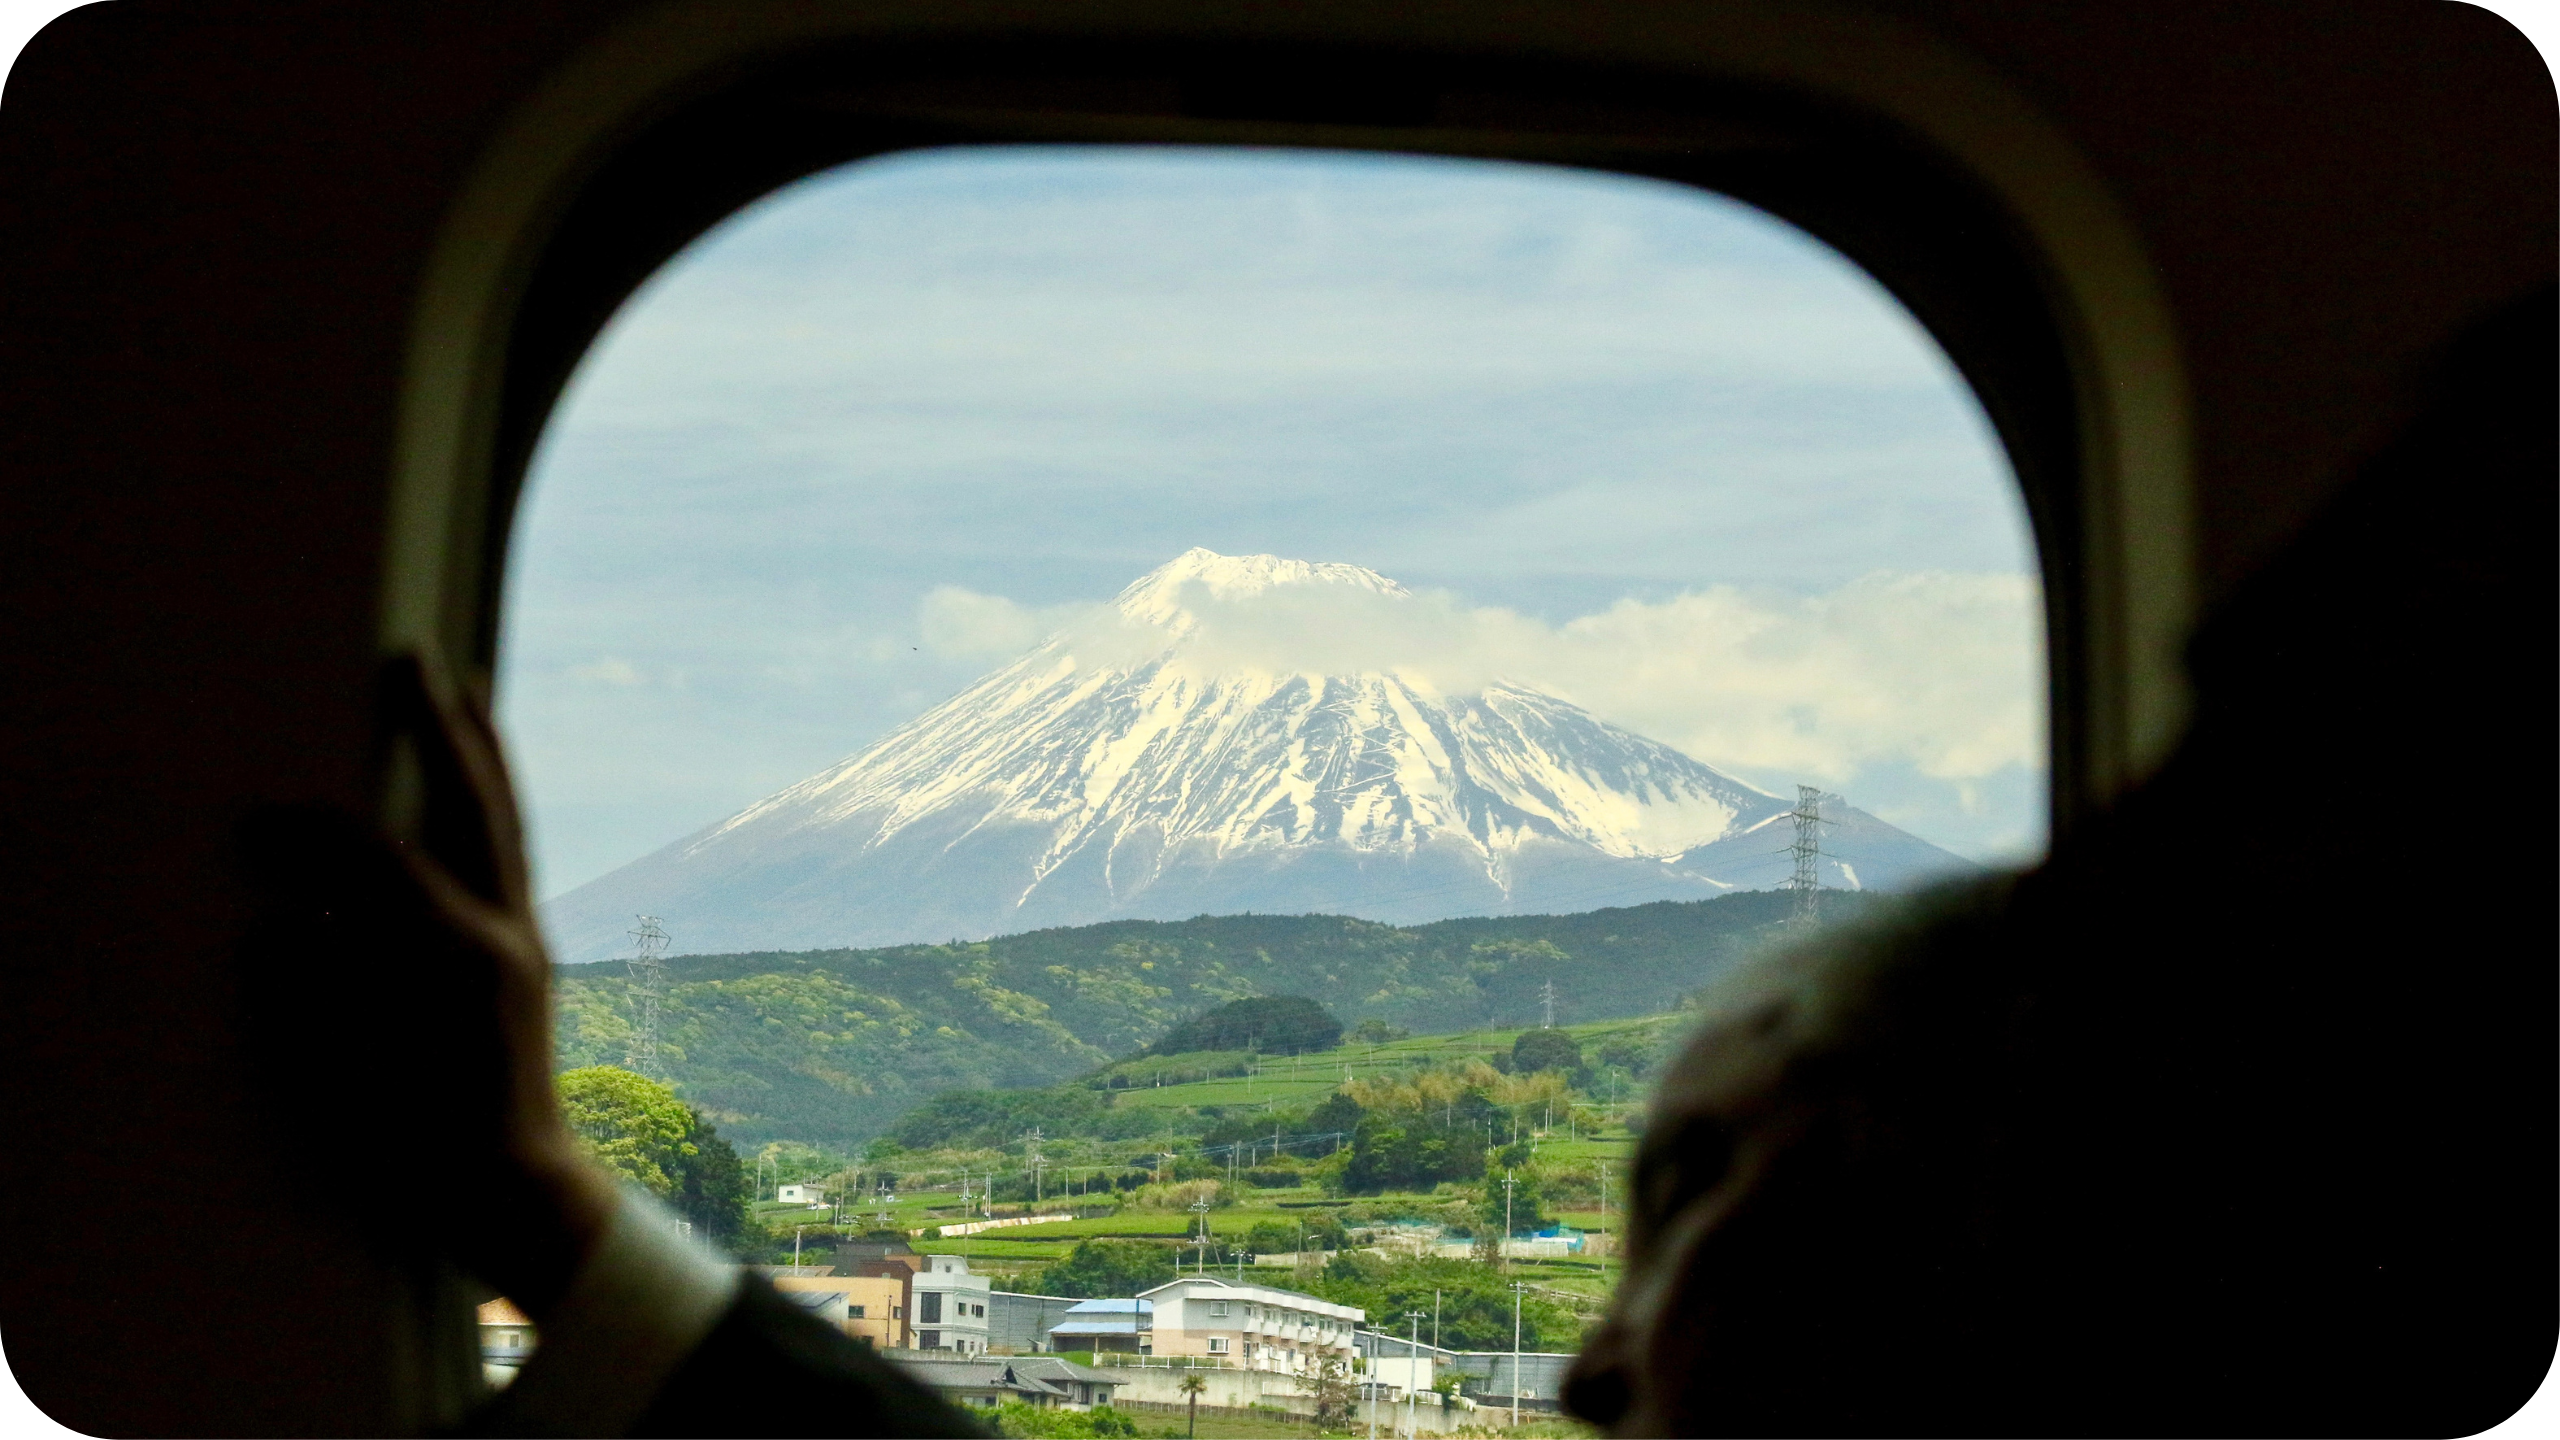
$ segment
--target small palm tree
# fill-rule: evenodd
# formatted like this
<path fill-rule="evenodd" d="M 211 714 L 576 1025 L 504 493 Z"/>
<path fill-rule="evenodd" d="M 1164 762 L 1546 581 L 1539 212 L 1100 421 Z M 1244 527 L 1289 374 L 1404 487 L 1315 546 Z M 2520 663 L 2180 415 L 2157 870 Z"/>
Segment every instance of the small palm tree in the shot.
<path fill-rule="evenodd" d="M 1195 1371 L 1184 1375 L 1178 1386 L 1179 1391 L 1186 1396 L 1188 1403 L 1188 1435 L 1196 1437 L 1196 1421 L 1199 1398 L 1206 1390 L 1205 1379 Z"/>

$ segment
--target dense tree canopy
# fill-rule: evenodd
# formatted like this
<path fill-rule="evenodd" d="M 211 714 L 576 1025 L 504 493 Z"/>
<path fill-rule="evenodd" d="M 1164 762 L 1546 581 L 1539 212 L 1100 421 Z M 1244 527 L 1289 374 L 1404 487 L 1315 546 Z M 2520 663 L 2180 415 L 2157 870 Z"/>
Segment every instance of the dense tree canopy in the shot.
<path fill-rule="evenodd" d="M 555 1081 L 567 1122 L 592 1157 L 611 1171 L 663 1198 L 674 1192 L 683 1163 L 696 1152 L 690 1139 L 696 1118 L 670 1088 L 635 1072 L 615 1066 L 592 1066 L 560 1073 Z"/>
<path fill-rule="evenodd" d="M 1356 1129 L 1364 1113 L 1361 1106 L 1347 1093 L 1337 1090 L 1310 1111 L 1306 1118 L 1305 1129 L 1315 1133 L 1350 1132 Z"/>
<path fill-rule="evenodd" d="M 1535 1233 L 1553 1221 L 1543 1208 L 1543 1186 L 1536 1168 L 1514 1168 L 1498 1171 L 1489 1168 L 1485 1173 L 1476 1206 L 1476 1217 L 1489 1232 L 1503 1234 L 1507 1222 L 1509 1235 Z M 1506 1198 L 1506 1174 L 1512 1182 Z"/>
<path fill-rule="evenodd" d="M 1035 1090 L 960 1090 L 937 1095 L 902 1118 L 888 1138 L 903 1149 L 925 1150 L 948 1146 L 1000 1148 L 1017 1143 L 1024 1132 L 1036 1126 L 1053 1135 L 1071 1133 L 1103 1138 L 1133 1139 L 1153 1132 L 1163 1118 L 1141 1110 L 1111 1110 L 1104 1094 L 1080 1086 L 1059 1086 Z"/>
<path fill-rule="evenodd" d="M 617 1175 L 647 1189 L 692 1223 L 701 1239 L 732 1246 L 743 1238 L 749 1182 L 735 1149 L 666 1085 L 619 1066 L 592 1066 L 564 1072 L 554 1078 L 566 1121 L 589 1155 Z"/>
<path fill-rule="evenodd" d="M 1339 1042 L 1344 1027 L 1315 1000 L 1291 996 L 1259 996 L 1233 1001 L 1178 1025 L 1145 1050 L 1148 1055 L 1171 1055 L 1199 1051 L 1253 1050 L 1266 1054 L 1293 1054 L 1329 1049 Z"/>
<path fill-rule="evenodd" d="M 1515 1040 L 1511 1054 L 1512 1073 L 1527 1074 L 1548 1070 L 1571 1072 L 1582 1069 L 1583 1059 L 1579 1044 L 1572 1035 L 1561 1029 L 1548 1028 L 1524 1031 Z"/>
<path fill-rule="evenodd" d="M 699 1237 L 723 1247 L 733 1247 L 743 1241 L 751 1181 L 735 1149 L 718 1134 L 715 1127 L 696 1116 L 696 1127 L 690 1137 L 695 1153 L 680 1162 L 676 1189 L 668 1199 L 680 1215 L 694 1224 Z"/>
<path fill-rule="evenodd" d="M 1428 1190 L 1442 1181 L 1468 1181 L 1485 1173 L 1485 1155 L 1481 1113 L 1486 1107 L 1480 1096 L 1468 1095 L 1473 1104 L 1459 1104 L 1450 1111 L 1364 1116 L 1354 1133 L 1352 1153 L 1342 1172 L 1342 1187 L 1352 1194 L 1372 1194 L 1387 1190 Z"/>
<path fill-rule="evenodd" d="M 1142 1240 L 1089 1239 L 1079 1242 L 1069 1256 L 1043 1269 L 1035 1283 L 1040 1293 L 1077 1298 L 1126 1298 L 1174 1279 L 1176 1271 L 1172 1248 Z"/>
<path fill-rule="evenodd" d="M 1347 1008 L 1348 1018 L 1380 1021 L 1372 1036 L 1534 1023 L 1542 980 L 1571 980 L 1575 1020 L 1667 1013 L 1792 913 L 1784 892 L 1742 892 L 1721 897 L 1552 916 L 1470 917 L 1404 928 L 1335 916 L 1214 915 L 1180 922 L 1118 921 L 962 943 L 832 951 L 670 957 L 659 1037 L 668 1075 L 691 1101 L 721 1115 L 724 1131 L 752 1145 L 791 1136 L 847 1150 L 887 1130 L 909 1111 L 945 1091 L 1053 1086 L 1161 1038 L 1169 1050 L 1204 1048 L 1165 1035 L 1183 1019 L 1237 999 L 1291 988 Z M 557 970 L 557 1051 L 562 1069 L 616 1062 L 631 1048 L 635 1010 L 628 979 L 617 965 L 570 965 Z M 1864 891 L 1826 895 L 1826 914 L 1868 904 Z M 1288 1036 L 1263 1032 L 1256 1041 L 1265 1055 L 1293 1048 Z M 1159 1076 L 1131 1072 L 1114 1083 L 1154 1085 Z M 1179 1062 L 1161 1083 L 1174 1084 L 1195 1066 Z"/>

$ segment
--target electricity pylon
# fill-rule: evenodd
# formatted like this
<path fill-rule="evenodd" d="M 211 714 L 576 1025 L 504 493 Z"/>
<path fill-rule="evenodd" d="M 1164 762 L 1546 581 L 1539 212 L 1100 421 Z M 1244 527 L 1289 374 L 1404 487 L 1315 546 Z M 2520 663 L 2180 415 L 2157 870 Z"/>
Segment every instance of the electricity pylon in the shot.
<path fill-rule="evenodd" d="M 664 994 L 663 954 L 671 940 L 656 916 L 636 916 L 637 927 L 628 933 L 634 942 L 634 954 L 625 962 L 634 1011 L 634 1029 L 626 1060 L 633 1070 L 660 1079 L 658 1029 Z"/>
<path fill-rule="evenodd" d="M 1823 855 L 1820 842 L 1822 792 L 1817 787 L 1798 785 L 1799 799 L 1792 815 L 1795 836 L 1789 849 L 1795 867 L 1788 887 L 1795 892 L 1792 922 L 1808 925 L 1817 922 L 1820 885 L 1819 863 Z"/>

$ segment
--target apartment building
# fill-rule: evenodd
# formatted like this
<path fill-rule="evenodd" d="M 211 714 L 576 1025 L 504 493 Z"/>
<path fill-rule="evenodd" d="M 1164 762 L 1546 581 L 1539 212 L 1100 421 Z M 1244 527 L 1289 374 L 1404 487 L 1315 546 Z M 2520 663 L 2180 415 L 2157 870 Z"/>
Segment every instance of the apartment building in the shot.
<path fill-rule="evenodd" d="M 989 1307 L 992 1287 L 991 1277 L 970 1273 L 965 1256 L 930 1255 L 925 1269 L 914 1274 L 910 1283 L 912 1299 L 910 1322 L 913 1348 L 926 1351 L 947 1350 L 962 1354 L 982 1354 L 988 1350 L 990 1341 Z"/>
<path fill-rule="evenodd" d="M 901 1267 L 886 1275 L 844 1275 L 832 1273 L 835 1267 L 772 1267 L 768 1273 L 775 1287 L 812 1308 L 812 1312 L 839 1325 L 845 1335 L 878 1348 L 901 1348 L 910 1344 L 909 1293 L 910 1274 Z M 832 1298 L 826 1301 L 814 1298 L 821 1293 Z"/>
<path fill-rule="evenodd" d="M 1328 1356 L 1348 1363 L 1355 1354 L 1355 1334 L 1365 1319 L 1364 1310 L 1281 1289 L 1202 1276 L 1182 1278 L 1143 1292 L 1139 1299 L 1151 1303 L 1153 1355 L 1213 1358 L 1242 1369 L 1298 1374 L 1313 1373 Z"/>

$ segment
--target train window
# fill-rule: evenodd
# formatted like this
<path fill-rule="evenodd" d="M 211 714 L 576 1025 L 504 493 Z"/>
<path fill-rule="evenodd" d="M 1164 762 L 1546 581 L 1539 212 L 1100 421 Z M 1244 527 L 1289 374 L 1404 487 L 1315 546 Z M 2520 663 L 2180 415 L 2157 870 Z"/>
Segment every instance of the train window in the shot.
<path fill-rule="evenodd" d="M 753 1182 L 821 1181 L 838 1231 L 924 1228 L 1093 1193 L 1180 1211 L 1172 1187 L 1320 1185 L 1366 1108 L 1408 1106 L 1476 1139 L 1460 1181 L 1519 1138 L 1606 1154 L 1683 998 L 1766 938 L 2039 851 L 2049 810 L 2043 593 L 2022 491 L 1976 398 L 1924 328 L 1858 266 L 1781 220 L 1703 189 L 1610 173 L 1504 162 L 1269 149 L 987 145 L 871 158 L 786 186 L 711 229 L 631 296 L 582 361 L 539 442 L 509 557 L 499 690 L 562 980 L 561 1065 L 643 1070 L 762 1157 Z M 1568 1211 L 1596 1223 L 1611 1195 L 1560 1175 Z M 1274 1232 L 1246 1254 L 1319 1253 L 1340 1240 Z"/>

